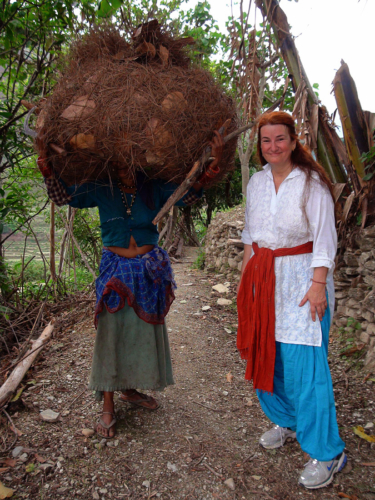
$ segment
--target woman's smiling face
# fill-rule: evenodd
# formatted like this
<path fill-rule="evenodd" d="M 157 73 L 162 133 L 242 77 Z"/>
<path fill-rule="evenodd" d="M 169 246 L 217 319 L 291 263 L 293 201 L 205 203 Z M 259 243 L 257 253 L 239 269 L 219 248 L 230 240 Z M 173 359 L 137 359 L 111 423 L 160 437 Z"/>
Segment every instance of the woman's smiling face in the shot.
<path fill-rule="evenodd" d="M 260 129 L 261 147 L 262 154 L 265 160 L 271 165 L 286 165 L 291 163 L 291 155 L 296 146 L 296 140 L 292 141 L 287 127 L 281 124 L 277 125 L 269 125 L 264 126 Z"/>

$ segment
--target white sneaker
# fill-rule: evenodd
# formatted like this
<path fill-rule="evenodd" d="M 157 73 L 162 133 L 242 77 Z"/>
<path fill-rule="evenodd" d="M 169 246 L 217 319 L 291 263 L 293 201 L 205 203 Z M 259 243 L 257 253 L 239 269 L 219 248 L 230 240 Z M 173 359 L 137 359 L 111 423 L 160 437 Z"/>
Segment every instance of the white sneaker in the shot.
<path fill-rule="evenodd" d="M 296 439 L 296 432 L 284 427 L 280 427 L 277 425 L 270 430 L 264 433 L 259 440 L 259 444 L 263 447 L 267 449 L 273 449 L 277 448 L 282 447 L 287 439 Z"/>
<path fill-rule="evenodd" d="M 341 471 L 344 467 L 347 461 L 347 458 L 344 452 L 332 460 L 328 461 L 319 461 L 315 459 L 310 459 L 308 463 L 307 463 L 303 472 L 299 479 L 299 484 L 300 484 L 309 489 L 315 489 L 322 488 L 330 484 L 333 480 L 334 474 Z"/>

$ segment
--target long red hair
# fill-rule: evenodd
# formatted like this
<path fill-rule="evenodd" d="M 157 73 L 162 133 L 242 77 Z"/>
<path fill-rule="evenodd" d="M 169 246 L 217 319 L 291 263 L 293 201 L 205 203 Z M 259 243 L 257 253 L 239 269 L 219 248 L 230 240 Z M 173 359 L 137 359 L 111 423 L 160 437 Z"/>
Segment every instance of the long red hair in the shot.
<path fill-rule="evenodd" d="M 299 142 L 295 127 L 295 123 L 293 117 L 289 114 L 285 112 L 270 112 L 262 115 L 258 122 L 258 136 L 257 149 L 259 160 L 263 166 L 267 164 L 267 162 L 263 156 L 261 149 L 261 128 L 266 125 L 284 125 L 288 130 L 291 140 L 296 142 L 296 146 L 291 155 L 292 164 L 299 167 L 306 175 L 306 181 L 308 187 L 311 183 L 313 171 L 317 173 L 322 184 L 326 185 L 330 192 L 333 200 L 334 200 L 333 189 L 331 181 L 325 171 L 320 164 L 316 162 L 310 152 Z"/>

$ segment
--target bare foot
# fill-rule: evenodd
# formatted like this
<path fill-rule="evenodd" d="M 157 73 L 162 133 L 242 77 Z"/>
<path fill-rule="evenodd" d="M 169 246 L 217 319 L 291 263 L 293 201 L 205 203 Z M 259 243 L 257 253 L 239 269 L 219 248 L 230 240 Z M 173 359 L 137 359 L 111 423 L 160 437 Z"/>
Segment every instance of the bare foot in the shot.
<path fill-rule="evenodd" d="M 120 397 L 121 400 L 125 401 L 150 410 L 156 410 L 159 406 L 158 402 L 152 397 L 142 393 L 140 393 L 134 389 L 130 389 L 123 392 Z"/>
<path fill-rule="evenodd" d="M 98 423 L 96 429 L 97 434 L 105 438 L 111 438 L 115 436 L 116 430 L 115 425 L 115 421 L 110 425 L 115 418 L 113 396 L 113 392 L 104 392 L 104 398 L 103 409 L 102 414 Z M 109 427 L 108 428 L 103 426 L 102 423 Z"/>

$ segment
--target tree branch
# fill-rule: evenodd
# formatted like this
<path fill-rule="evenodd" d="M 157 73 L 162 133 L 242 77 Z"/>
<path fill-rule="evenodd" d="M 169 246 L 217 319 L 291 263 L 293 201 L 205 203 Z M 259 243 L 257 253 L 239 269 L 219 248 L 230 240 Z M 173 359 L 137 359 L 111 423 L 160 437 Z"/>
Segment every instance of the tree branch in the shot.
<path fill-rule="evenodd" d="M 49 200 L 47 200 L 41 209 L 36 213 L 28 218 L 21 224 L 12 232 L 8 235 L 0 242 L 0 246 L 2 246 L 7 239 L 19 230 L 27 223 L 42 212 L 46 207 L 49 202 Z"/>

